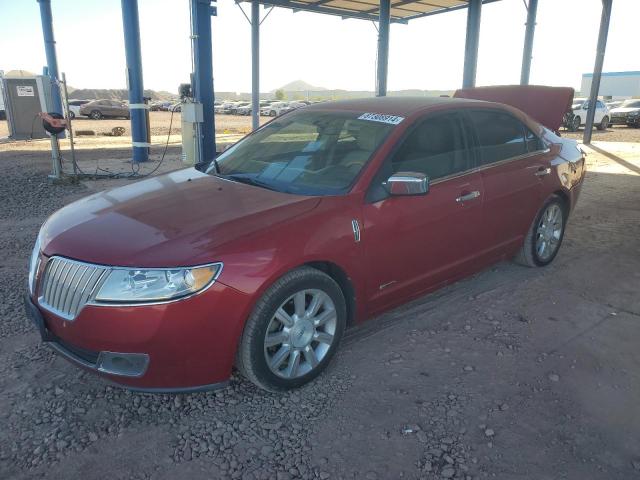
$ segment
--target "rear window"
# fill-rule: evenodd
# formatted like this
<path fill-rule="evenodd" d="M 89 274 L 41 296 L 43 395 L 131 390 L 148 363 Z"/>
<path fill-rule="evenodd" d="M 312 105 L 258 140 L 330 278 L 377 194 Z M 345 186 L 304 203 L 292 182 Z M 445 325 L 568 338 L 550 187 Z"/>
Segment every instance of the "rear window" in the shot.
<path fill-rule="evenodd" d="M 471 121 L 475 128 L 478 139 L 478 144 L 477 151 L 480 164 L 485 165 L 521 155 L 530 151 L 524 136 L 525 128 L 523 124 L 513 117 L 505 113 L 494 111 L 476 111 L 470 113 Z M 529 148 L 536 148 L 534 144 Z"/>

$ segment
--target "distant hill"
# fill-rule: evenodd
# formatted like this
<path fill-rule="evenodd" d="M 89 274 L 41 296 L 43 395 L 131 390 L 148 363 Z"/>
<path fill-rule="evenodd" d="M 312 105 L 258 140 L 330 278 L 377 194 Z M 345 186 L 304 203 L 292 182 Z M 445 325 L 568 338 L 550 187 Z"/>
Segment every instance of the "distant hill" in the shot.
<path fill-rule="evenodd" d="M 326 88 L 314 86 L 302 80 L 297 80 L 284 85 L 278 89 L 288 92 L 315 91 L 322 91 L 327 90 Z"/>
<path fill-rule="evenodd" d="M 85 100 L 101 99 L 120 100 L 128 100 L 128 93 L 126 89 L 76 89 L 69 86 L 69 97 L 74 99 Z M 164 91 L 144 90 L 144 96 L 149 97 L 153 100 L 172 100 L 177 98 L 177 95 Z"/>

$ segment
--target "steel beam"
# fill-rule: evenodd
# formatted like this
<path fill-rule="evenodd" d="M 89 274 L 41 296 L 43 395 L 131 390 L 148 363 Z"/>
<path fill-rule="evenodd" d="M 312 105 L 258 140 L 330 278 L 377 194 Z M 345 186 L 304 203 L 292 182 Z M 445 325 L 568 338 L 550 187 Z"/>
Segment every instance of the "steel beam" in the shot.
<path fill-rule="evenodd" d="M 126 79 L 127 83 L 132 137 L 133 157 L 133 162 L 144 162 L 148 160 L 149 145 L 147 135 L 147 124 L 145 110 L 143 79 L 140 40 L 138 5 L 137 0 L 121 0 L 126 62 Z"/>
<path fill-rule="evenodd" d="M 378 29 L 377 73 L 376 78 L 376 97 L 386 96 L 387 92 L 388 59 L 389 45 L 390 15 L 390 0 L 380 0 L 379 24 Z"/>
<path fill-rule="evenodd" d="M 260 91 L 259 78 L 260 58 L 259 49 L 260 41 L 259 43 L 260 21 L 259 6 L 260 4 L 258 0 L 252 0 L 251 11 L 251 36 L 252 58 L 252 106 L 251 110 L 252 118 L 252 129 L 255 130 L 259 127 L 260 110 L 259 101 Z"/>
<path fill-rule="evenodd" d="M 527 17 L 522 63 L 521 76 L 520 85 L 529 85 L 530 73 L 536 21 L 538 0 L 530 0 L 527 9 Z"/>
<path fill-rule="evenodd" d="M 583 138 L 583 143 L 587 144 L 591 144 L 592 133 L 597 99 L 599 92 L 602 71 L 606 48 L 612 7 L 612 0 L 602 0 L 602 8 L 600 26 L 598 39 L 596 56 L 589 99 L 589 107 L 587 113 Z"/>
<path fill-rule="evenodd" d="M 47 63 L 47 75 L 50 77 L 53 108 L 55 112 L 62 114 L 63 110 L 60 93 L 58 85 L 59 77 L 57 58 L 53 28 L 53 21 L 50 0 L 38 0 L 40 8 L 41 21 L 44 40 L 45 51 Z"/>
<path fill-rule="evenodd" d="M 477 64 L 481 18 L 482 0 L 469 0 L 467 16 L 467 21 L 464 64 L 463 77 L 463 88 L 470 88 L 475 87 L 476 79 Z"/>
<path fill-rule="evenodd" d="M 199 130 L 199 155 L 198 162 L 211 162 L 216 154 L 215 135 L 214 98 L 212 52 L 212 34 L 211 17 L 215 12 L 215 7 L 211 6 L 211 0 L 191 0 L 191 12 L 193 47 L 193 62 L 194 66 L 193 79 L 193 91 L 194 97 L 203 107 L 203 120 Z"/>

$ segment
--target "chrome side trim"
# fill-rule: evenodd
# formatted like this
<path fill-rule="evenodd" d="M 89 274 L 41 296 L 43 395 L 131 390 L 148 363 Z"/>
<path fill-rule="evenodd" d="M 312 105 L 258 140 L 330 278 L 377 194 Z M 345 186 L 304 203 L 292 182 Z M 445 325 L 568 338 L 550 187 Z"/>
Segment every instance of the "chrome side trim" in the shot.
<path fill-rule="evenodd" d="M 353 219 L 351 223 L 352 223 L 352 228 L 354 236 L 355 243 L 359 243 L 361 239 L 361 236 L 359 224 L 357 219 Z"/>
<path fill-rule="evenodd" d="M 550 148 L 546 148 L 546 149 L 533 152 L 528 152 L 524 154 L 505 159 L 488 164 L 475 167 L 471 169 L 456 173 L 430 181 L 430 185 L 434 185 L 458 178 L 467 175 L 480 172 L 512 162 L 524 159 L 537 155 L 545 154 L 550 152 Z"/>

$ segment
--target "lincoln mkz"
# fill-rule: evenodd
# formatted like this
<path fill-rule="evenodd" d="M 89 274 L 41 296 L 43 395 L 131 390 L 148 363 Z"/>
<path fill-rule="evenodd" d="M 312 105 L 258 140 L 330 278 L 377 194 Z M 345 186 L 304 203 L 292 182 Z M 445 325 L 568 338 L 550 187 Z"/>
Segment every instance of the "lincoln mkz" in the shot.
<path fill-rule="evenodd" d="M 568 218 L 577 201 L 585 171 L 584 156 L 575 142 L 555 134 L 574 93 L 570 88 L 530 87 L 491 87 L 458 91 L 454 98 L 378 98 L 322 103 L 304 107 L 272 120 L 225 151 L 210 163 L 175 171 L 84 198 L 57 211 L 42 225 L 30 261 L 26 308 L 45 342 L 73 363 L 136 391 L 180 392 L 219 388 L 227 383 L 234 367 L 255 384 L 271 392 L 302 386 L 323 371 L 335 353 L 346 328 L 508 258 L 534 268 L 552 263 L 561 245 Z"/>

